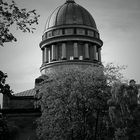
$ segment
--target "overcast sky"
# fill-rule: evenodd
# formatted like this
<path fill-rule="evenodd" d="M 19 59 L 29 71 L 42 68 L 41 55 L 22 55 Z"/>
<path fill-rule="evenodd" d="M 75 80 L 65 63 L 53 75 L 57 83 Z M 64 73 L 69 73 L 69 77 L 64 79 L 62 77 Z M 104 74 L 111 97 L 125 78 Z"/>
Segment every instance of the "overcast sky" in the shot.
<path fill-rule="evenodd" d="M 107 63 L 108 62 L 112 62 L 116 64 L 122 65 L 126 65 L 127 67 L 124 74 L 128 79 L 134 78 L 140 84 L 140 71 L 139 73 L 140 65 L 140 5 L 140 0 L 75 0 L 75 2 L 87 9 L 92 15 L 95 20 L 98 29 L 100 33 L 100 36 L 104 43 L 102 50 L 102 61 Z M 42 60 L 41 51 L 39 45 L 46 21 L 48 17 L 53 11 L 57 7 L 63 4 L 67 0 L 23 0 L 25 1 L 18 0 L 14 1 L 22 8 L 26 8 L 30 10 L 32 9 L 36 9 L 40 15 L 39 25 L 38 25 L 34 34 L 27 34 L 17 31 L 13 26 L 12 30 L 17 38 L 19 40 L 15 43 L 9 43 L 4 45 L 6 46 L 0 49 L 0 69 L 8 73 L 7 83 L 9 83 L 12 89 L 15 93 L 30 89 L 34 87 L 34 81 L 40 74 L 41 58 Z"/>

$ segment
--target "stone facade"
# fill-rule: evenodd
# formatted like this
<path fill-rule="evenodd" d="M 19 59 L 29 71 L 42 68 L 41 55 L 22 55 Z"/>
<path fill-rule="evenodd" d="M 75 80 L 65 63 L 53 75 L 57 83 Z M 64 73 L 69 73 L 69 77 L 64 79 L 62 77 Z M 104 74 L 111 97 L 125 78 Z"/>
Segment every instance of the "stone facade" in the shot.
<path fill-rule="evenodd" d="M 35 90 L 33 89 L 31 90 L 30 90 L 13 95 L 3 95 L 3 107 L 0 111 L 1 111 L 2 115 L 6 120 L 7 124 L 7 130 L 8 130 L 6 138 L 1 140 L 37 140 L 37 138 L 35 130 L 35 122 L 37 118 L 41 115 L 40 110 L 35 108 L 34 105 L 35 98 L 34 98 L 33 94 L 35 94 Z"/>

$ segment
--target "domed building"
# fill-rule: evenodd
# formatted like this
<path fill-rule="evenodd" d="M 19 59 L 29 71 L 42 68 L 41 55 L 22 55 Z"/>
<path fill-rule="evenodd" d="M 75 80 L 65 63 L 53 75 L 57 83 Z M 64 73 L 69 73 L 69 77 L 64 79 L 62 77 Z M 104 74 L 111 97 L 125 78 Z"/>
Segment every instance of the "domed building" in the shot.
<path fill-rule="evenodd" d="M 56 8 L 49 17 L 45 25 L 45 28 L 43 33 L 42 40 L 39 44 L 42 52 L 42 64 L 40 70 L 42 75 L 47 75 L 51 72 L 59 70 L 59 69 L 68 68 L 74 65 L 82 68 L 86 68 L 91 65 L 98 68 L 102 70 L 101 54 L 101 50 L 103 43 L 101 39 L 95 22 L 92 16 L 86 9 L 79 5 L 73 0 L 67 0 L 64 4 Z M 3 107 L 0 111 L 6 119 L 8 123 L 7 126 L 7 130 L 9 133 L 10 140 L 37 140 L 34 122 L 41 114 L 40 110 L 35 108 L 34 105 L 35 97 L 36 93 L 35 89 L 31 89 L 26 91 L 11 95 L 7 94 L 3 94 Z M 37 86 L 43 79 L 40 77 L 35 80 L 35 86 Z"/>
<path fill-rule="evenodd" d="M 76 3 L 75 2 L 74 0 L 68 0 L 61 6 L 57 7 L 49 17 L 46 23 L 41 43 L 40 42 L 40 47 L 42 51 L 42 59 L 41 74 L 46 74 L 54 70 L 72 65 L 76 65 L 82 67 L 89 65 L 101 66 L 101 48 L 103 44 L 104 43 L 100 40 L 100 36 L 95 22 L 93 18 L 89 12 L 84 8 Z"/>

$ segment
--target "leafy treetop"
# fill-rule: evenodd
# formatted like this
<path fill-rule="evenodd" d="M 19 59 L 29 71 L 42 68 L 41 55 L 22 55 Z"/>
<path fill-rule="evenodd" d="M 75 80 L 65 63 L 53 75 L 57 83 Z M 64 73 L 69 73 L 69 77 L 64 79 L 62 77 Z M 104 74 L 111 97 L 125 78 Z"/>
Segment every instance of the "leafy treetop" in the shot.
<path fill-rule="evenodd" d="M 72 69 L 68 69 L 62 70 L 56 73 L 50 74 L 46 80 L 42 82 L 41 86 L 37 86 L 37 96 L 38 100 L 37 102 L 40 107 L 41 105 L 42 115 L 38 120 L 38 127 L 37 131 L 39 138 L 47 139 L 49 140 L 53 139 L 68 140 L 86 140 L 95 139 L 98 137 L 104 137 L 103 133 L 105 129 L 104 128 L 106 124 L 106 114 L 105 110 L 107 109 L 107 100 L 109 99 L 110 95 L 108 91 L 108 87 L 106 83 L 105 77 L 98 71 L 100 70 L 93 68 L 95 67 L 88 68 L 84 70 L 74 67 Z"/>
<path fill-rule="evenodd" d="M 11 33 L 10 28 L 12 25 L 16 25 L 16 28 L 19 29 L 24 32 L 32 32 L 36 29 L 32 27 L 32 25 L 37 24 L 38 24 L 38 20 L 39 16 L 36 12 L 36 10 L 33 10 L 27 11 L 26 8 L 20 9 L 16 4 L 14 1 L 15 0 L 10 1 L 4 0 L 0 0 L 0 45 L 3 46 L 5 42 L 17 41 L 16 37 Z"/>
<path fill-rule="evenodd" d="M 6 82 L 7 74 L 2 72 L 1 70 L 0 73 L 0 93 L 4 94 L 11 95 L 12 91 L 13 90 L 11 90 L 9 85 L 4 82 Z"/>

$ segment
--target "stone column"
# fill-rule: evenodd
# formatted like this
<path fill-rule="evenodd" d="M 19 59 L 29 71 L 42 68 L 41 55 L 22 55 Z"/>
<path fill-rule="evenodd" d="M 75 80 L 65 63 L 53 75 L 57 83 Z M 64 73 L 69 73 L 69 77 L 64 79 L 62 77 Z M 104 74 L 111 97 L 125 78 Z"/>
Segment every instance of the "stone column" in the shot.
<path fill-rule="evenodd" d="M 78 44 L 76 43 L 74 43 L 74 59 L 78 59 Z"/>
<path fill-rule="evenodd" d="M 51 62 L 51 52 L 49 47 L 48 52 L 48 62 Z"/>
<path fill-rule="evenodd" d="M 98 59 L 101 63 L 101 48 L 99 48 L 98 51 Z"/>
<path fill-rule="evenodd" d="M 55 46 L 55 57 L 57 61 L 58 59 L 58 46 Z"/>
<path fill-rule="evenodd" d="M 43 61 L 44 63 L 48 62 L 48 52 L 47 47 L 45 47 L 43 53 L 44 51 L 43 56 Z"/>
<path fill-rule="evenodd" d="M 45 50 L 43 48 L 42 53 L 42 63 L 44 63 L 44 54 Z"/>
<path fill-rule="evenodd" d="M 97 50 L 97 46 L 95 44 L 93 47 L 93 60 L 97 60 L 96 54 Z"/>
<path fill-rule="evenodd" d="M 63 60 L 66 59 L 66 43 L 62 43 L 62 58 Z"/>
<path fill-rule="evenodd" d="M 84 47 L 85 49 L 85 59 L 89 59 L 89 46 L 87 42 Z"/>
<path fill-rule="evenodd" d="M 56 60 L 55 47 L 55 45 L 52 45 L 52 61 Z"/>

